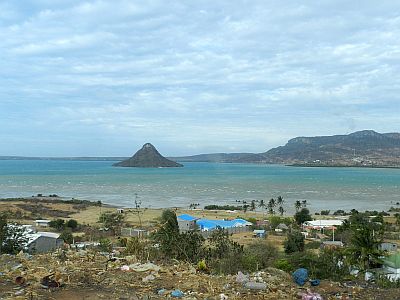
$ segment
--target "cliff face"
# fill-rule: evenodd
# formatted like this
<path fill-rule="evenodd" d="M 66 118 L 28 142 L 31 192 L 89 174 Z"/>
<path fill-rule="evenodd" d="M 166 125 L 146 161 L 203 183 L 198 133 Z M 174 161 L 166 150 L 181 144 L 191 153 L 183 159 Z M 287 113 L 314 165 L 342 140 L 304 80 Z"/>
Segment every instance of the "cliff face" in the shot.
<path fill-rule="evenodd" d="M 168 167 L 183 167 L 183 165 L 176 162 L 170 160 L 162 156 L 151 143 L 147 143 L 130 158 L 114 164 L 113 166 L 122 167 L 134 167 L 147 168 Z"/>
<path fill-rule="evenodd" d="M 349 166 L 391 166 L 396 167 L 400 166 L 400 139 L 398 133 L 387 133 L 381 134 L 371 130 L 366 130 L 344 135 L 327 136 L 311 137 L 299 137 L 289 140 L 285 146 L 274 148 L 262 154 L 265 162 L 270 163 L 300 164 L 311 165 L 328 165 Z"/>

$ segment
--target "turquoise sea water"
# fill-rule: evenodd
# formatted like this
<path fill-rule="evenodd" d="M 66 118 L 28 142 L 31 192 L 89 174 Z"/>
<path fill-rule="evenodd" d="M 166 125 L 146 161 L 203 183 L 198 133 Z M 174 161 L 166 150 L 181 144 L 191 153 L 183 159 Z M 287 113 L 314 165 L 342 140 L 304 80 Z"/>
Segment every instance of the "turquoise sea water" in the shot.
<path fill-rule="evenodd" d="M 236 200 L 268 199 L 282 195 L 286 202 L 286 211 L 293 211 L 293 203 L 297 200 L 307 200 L 311 210 L 316 211 L 323 209 L 335 210 L 340 209 L 387 209 L 400 201 L 400 169 L 333 168 L 307 168 L 272 165 L 203 163 L 186 163 L 184 168 L 168 168 L 148 169 L 111 167 L 113 162 L 107 161 L 24 160 L 0 160 L 0 197 L 10 197 L 31 196 L 39 193 L 46 194 L 57 194 L 64 197 L 93 200 L 100 200 L 106 203 L 132 207 L 135 192 L 137 193 L 144 207 L 187 207 L 190 203 L 211 204 L 234 204 Z"/>

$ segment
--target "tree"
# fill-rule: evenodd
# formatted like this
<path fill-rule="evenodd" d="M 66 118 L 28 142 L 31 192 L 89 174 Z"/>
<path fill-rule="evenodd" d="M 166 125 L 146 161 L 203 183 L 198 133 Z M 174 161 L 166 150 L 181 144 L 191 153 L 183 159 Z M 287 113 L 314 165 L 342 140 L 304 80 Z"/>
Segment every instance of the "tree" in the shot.
<path fill-rule="evenodd" d="M 66 225 L 64 220 L 62 219 L 55 219 L 57 220 L 53 220 L 49 222 L 49 226 L 56 229 L 58 231 L 63 231 L 65 227 L 65 225 Z"/>
<path fill-rule="evenodd" d="M 66 230 L 62 232 L 59 237 L 61 239 L 66 243 L 68 244 L 72 244 L 73 242 L 73 236 L 71 232 L 67 230 Z"/>
<path fill-rule="evenodd" d="M 284 206 L 280 206 L 279 205 L 278 210 L 281 216 L 283 216 L 283 215 L 285 211 L 283 207 Z"/>
<path fill-rule="evenodd" d="M 200 258 L 203 248 L 204 238 L 197 232 L 189 231 L 189 232 L 180 234 L 177 220 L 175 212 L 171 210 L 165 210 L 161 217 L 161 227 L 153 236 L 154 240 L 159 244 L 161 252 L 163 253 L 165 257 L 170 258 L 184 260 L 191 262 L 194 262 Z"/>
<path fill-rule="evenodd" d="M 302 207 L 306 208 L 307 206 L 307 200 L 302 200 Z"/>
<path fill-rule="evenodd" d="M 13 223 L 8 223 L 5 215 L 0 213 L 0 254 L 6 253 L 9 254 L 15 254 L 22 250 L 25 246 L 28 240 L 25 233 L 25 229 L 17 224 Z"/>
<path fill-rule="evenodd" d="M 311 221 L 312 219 L 312 218 L 308 209 L 307 208 L 303 208 L 299 211 L 295 213 L 294 218 L 297 224 L 300 225 L 307 221 Z"/>
<path fill-rule="evenodd" d="M 78 226 L 78 222 L 76 220 L 72 219 L 71 219 L 67 221 L 66 226 L 72 230 L 75 230 Z"/>
<path fill-rule="evenodd" d="M 280 196 L 278 196 L 276 202 L 276 203 L 278 206 L 278 212 L 279 212 L 282 217 L 285 211 L 283 207 L 284 201 L 282 197 Z"/>
<path fill-rule="evenodd" d="M 379 246 L 381 242 L 381 240 L 377 238 L 378 234 L 375 234 L 375 230 L 371 224 L 367 224 L 366 226 L 358 227 L 352 227 L 352 236 L 350 240 L 350 247 L 346 250 L 349 254 L 349 262 L 358 266 L 362 271 L 366 271 L 373 265 L 380 263 L 380 256 L 382 255 L 382 251 L 379 250 Z"/>
<path fill-rule="evenodd" d="M 292 232 L 287 234 L 287 237 L 285 241 L 284 240 L 284 245 L 285 253 L 289 254 L 290 253 L 303 251 L 304 249 L 304 237 L 302 233 L 298 231 L 294 231 Z"/>
<path fill-rule="evenodd" d="M 271 198 L 268 203 L 267 205 L 269 214 L 273 215 L 275 214 L 275 210 L 274 209 L 276 205 L 276 202 L 274 198 Z"/>
<path fill-rule="evenodd" d="M 255 200 L 253 200 L 251 201 L 250 210 L 253 211 L 254 211 L 256 207 L 255 202 Z"/>
<path fill-rule="evenodd" d="M 176 215 L 174 211 L 168 209 L 163 211 L 161 218 L 161 226 L 154 236 L 154 240 L 159 243 L 161 252 L 167 257 L 175 258 L 178 257 L 179 237 L 179 228 Z"/>
<path fill-rule="evenodd" d="M 115 236 L 116 233 L 117 234 L 122 226 L 124 219 L 124 215 L 119 213 L 117 213 L 105 212 L 101 214 L 99 218 L 99 222 L 102 223 L 105 228 L 111 230 Z"/>
<path fill-rule="evenodd" d="M 301 202 L 298 200 L 295 202 L 295 206 L 294 204 L 296 212 L 298 212 L 302 206 Z"/>

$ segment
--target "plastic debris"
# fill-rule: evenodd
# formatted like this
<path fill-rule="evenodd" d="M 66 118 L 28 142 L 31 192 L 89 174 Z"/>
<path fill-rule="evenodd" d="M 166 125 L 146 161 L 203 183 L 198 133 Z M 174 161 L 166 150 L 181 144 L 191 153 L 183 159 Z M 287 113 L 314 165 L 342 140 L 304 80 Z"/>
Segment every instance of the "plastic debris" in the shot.
<path fill-rule="evenodd" d="M 123 266 L 122 265 L 120 269 L 122 270 L 120 271 L 129 271 L 130 269 L 128 265 L 124 265 Z"/>
<path fill-rule="evenodd" d="M 177 289 L 178 290 L 175 290 L 171 292 L 171 296 L 177 298 L 182 298 L 184 295 L 185 294 L 181 291 Z"/>
<path fill-rule="evenodd" d="M 128 267 L 134 271 L 141 272 L 149 271 L 153 271 L 157 272 L 160 271 L 161 268 L 158 266 L 154 264 L 149 262 L 149 263 L 142 264 L 138 263 L 132 264 L 128 266 Z"/>
<path fill-rule="evenodd" d="M 301 286 L 303 286 L 308 280 L 308 270 L 304 268 L 300 268 L 293 272 L 292 276 L 295 283 Z"/>
<path fill-rule="evenodd" d="M 249 289 L 254 290 L 266 290 L 267 288 L 267 284 L 262 282 L 258 282 L 251 281 L 247 282 L 246 282 L 244 286 Z"/>
<path fill-rule="evenodd" d="M 224 295 L 226 294 L 221 293 L 220 296 L 220 300 L 228 300 L 228 296 Z"/>
<path fill-rule="evenodd" d="M 239 271 L 236 277 L 236 282 L 239 283 L 245 283 L 249 281 L 249 275 L 246 275 L 244 274 L 240 271 Z"/>
<path fill-rule="evenodd" d="M 307 293 L 303 293 L 302 296 L 302 300 L 323 300 L 322 296 L 320 294 L 316 293 L 309 292 Z"/>
<path fill-rule="evenodd" d="M 158 296 L 159 295 L 164 295 L 166 291 L 167 290 L 163 288 L 157 291 Z"/>
<path fill-rule="evenodd" d="M 42 278 L 40 283 L 42 287 L 47 289 L 48 288 L 56 288 L 60 287 L 60 283 L 55 280 L 50 278 L 51 277 L 55 274 L 51 274 L 51 275 L 46 276 Z"/>
<path fill-rule="evenodd" d="M 15 279 L 15 283 L 19 285 L 23 285 L 25 282 L 26 281 L 24 277 L 20 276 L 17 276 Z"/>
<path fill-rule="evenodd" d="M 143 282 L 147 282 L 152 281 L 156 278 L 154 275 L 151 274 L 147 276 L 142 279 Z"/>
<path fill-rule="evenodd" d="M 315 280 L 310 280 L 310 284 L 313 286 L 318 286 L 320 284 L 320 280 L 318 279 L 313 279 Z"/>

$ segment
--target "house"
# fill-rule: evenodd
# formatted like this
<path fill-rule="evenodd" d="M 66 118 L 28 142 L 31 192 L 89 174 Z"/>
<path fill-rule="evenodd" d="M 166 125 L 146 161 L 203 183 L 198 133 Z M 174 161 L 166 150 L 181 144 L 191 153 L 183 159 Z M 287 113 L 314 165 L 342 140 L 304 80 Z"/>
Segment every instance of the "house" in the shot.
<path fill-rule="evenodd" d="M 248 227 L 253 225 L 252 223 L 240 218 L 235 219 L 231 220 L 214 220 L 198 218 L 188 215 L 184 214 L 177 217 L 180 232 L 185 232 L 193 230 L 198 229 L 203 232 L 206 231 L 211 231 L 220 228 L 228 230 L 228 231 L 235 228 L 243 228 Z"/>
<path fill-rule="evenodd" d="M 196 221 L 199 219 L 192 216 L 185 214 L 183 214 L 179 216 L 178 215 L 177 220 L 178 224 L 180 233 L 182 233 L 195 230 L 197 227 Z"/>
<path fill-rule="evenodd" d="M 339 220 L 335 219 L 336 220 L 320 220 L 308 221 L 304 223 L 303 224 L 303 228 L 308 229 L 335 229 L 343 224 L 343 220 Z"/>
<path fill-rule="evenodd" d="M 48 232 L 38 232 L 34 233 L 25 233 L 28 240 L 25 246 L 26 250 L 30 253 L 43 253 L 52 251 L 57 249 L 63 246 L 64 242 L 63 240 L 59 238 L 60 234 L 56 233 Z"/>
<path fill-rule="evenodd" d="M 276 232 L 285 232 L 290 229 L 289 228 L 286 224 L 282 223 L 280 223 L 280 224 L 276 226 L 275 231 Z"/>
<path fill-rule="evenodd" d="M 383 270 L 385 274 L 386 277 L 391 281 L 395 281 L 400 280 L 400 252 L 396 252 L 396 253 L 389 256 L 383 259 Z"/>
<path fill-rule="evenodd" d="M 254 225 L 252 223 L 247 221 L 243 219 L 237 218 L 238 219 L 230 220 L 216 220 L 202 219 L 198 219 L 196 222 L 201 231 L 207 231 L 214 230 L 218 228 L 226 229 L 233 228 L 237 228 L 250 226 Z"/>
<path fill-rule="evenodd" d="M 49 227 L 49 223 L 52 221 L 43 219 L 41 220 L 35 220 L 35 226 L 38 227 Z"/>
<path fill-rule="evenodd" d="M 122 208 L 118 208 L 116 209 L 117 213 L 122 214 L 124 213 L 124 209 Z"/>
<path fill-rule="evenodd" d="M 379 249 L 382 251 L 391 252 L 396 252 L 398 249 L 398 245 L 395 243 L 388 242 L 384 242 L 379 245 Z"/>
<path fill-rule="evenodd" d="M 255 237 L 260 238 L 266 238 L 266 231 L 264 230 L 254 230 L 253 233 Z"/>

